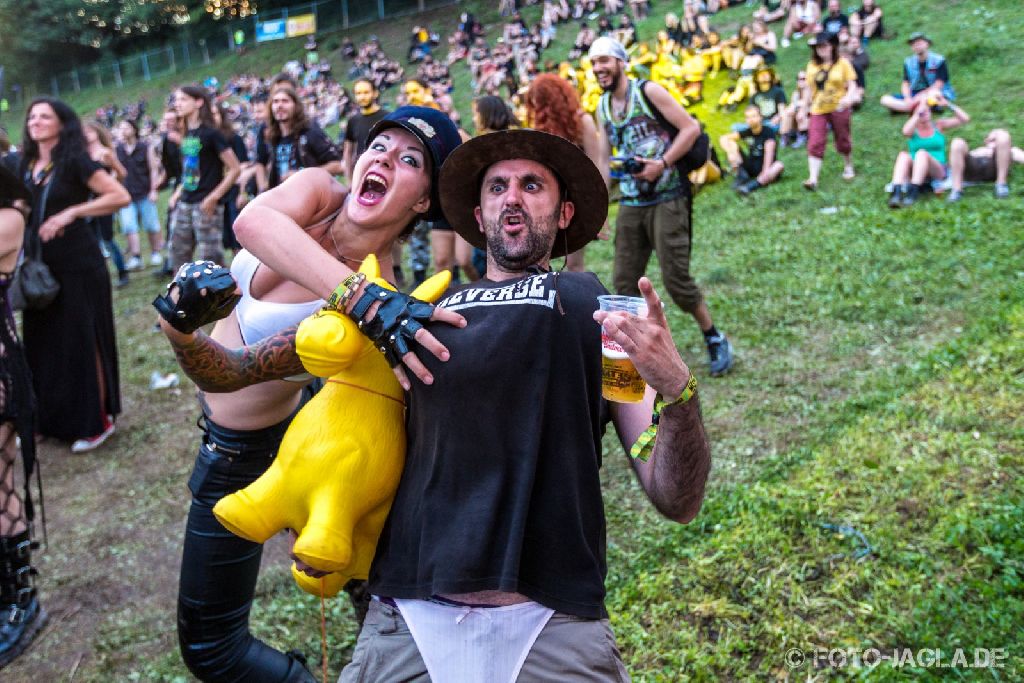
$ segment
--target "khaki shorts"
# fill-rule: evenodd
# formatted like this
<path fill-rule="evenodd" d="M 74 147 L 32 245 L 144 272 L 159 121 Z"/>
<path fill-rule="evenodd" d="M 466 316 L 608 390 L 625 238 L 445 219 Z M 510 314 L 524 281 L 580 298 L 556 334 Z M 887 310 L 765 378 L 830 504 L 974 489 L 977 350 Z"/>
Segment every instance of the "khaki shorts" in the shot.
<path fill-rule="evenodd" d="M 622 683 L 630 681 L 607 620 L 589 620 L 556 611 L 539 635 L 524 663 L 517 680 L 523 683 L 538 681 Z M 390 681 L 430 683 L 426 667 L 408 628 L 398 608 L 375 599 L 371 603 L 351 661 L 342 672 L 338 683 L 374 683 Z"/>

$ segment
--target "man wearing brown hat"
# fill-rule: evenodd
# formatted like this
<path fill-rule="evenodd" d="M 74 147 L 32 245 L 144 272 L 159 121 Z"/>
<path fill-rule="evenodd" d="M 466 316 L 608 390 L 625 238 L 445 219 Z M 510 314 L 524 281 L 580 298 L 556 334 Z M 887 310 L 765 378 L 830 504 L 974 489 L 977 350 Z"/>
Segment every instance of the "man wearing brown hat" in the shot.
<path fill-rule="evenodd" d="M 605 605 L 605 527 L 600 483 L 601 437 L 610 418 L 627 450 L 652 426 L 652 412 L 661 409 L 650 459 L 632 459 L 640 484 L 661 514 L 685 524 L 699 512 L 710 459 L 691 376 L 674 345 L 660 299 L 645 277 L 638 283 L 650 311 L 646 318 L 597 312 L 597 297 L 607 292 L 592 273 L 552 272 L 548 263 L 595 238 L 607 213 L 607 193 L 599 171 L 580 149 L 563 138 L 527 129 L 481 135 L 454 150 L 441 171 L 442 205 L 452 227 L 470 242 L 487 249 L 486 278 L 449 292 L 437 305 L 465 316 L 466 328 L 430 325 L 430 331 L 452 352 L 448 363 L 423 355 L 433 383 L 413 383 L 407 418 L 409 441 L 405 469 L 371 569 L 368 588 L 374 597 L 351 662 L 340 680 L 514 681 L 566 679 L 620 681 L 628 679 L 609 627 Z M 601 398 L 601 328 L 625 349 L 650 388 L 640 403 L 610 403 Z"/>

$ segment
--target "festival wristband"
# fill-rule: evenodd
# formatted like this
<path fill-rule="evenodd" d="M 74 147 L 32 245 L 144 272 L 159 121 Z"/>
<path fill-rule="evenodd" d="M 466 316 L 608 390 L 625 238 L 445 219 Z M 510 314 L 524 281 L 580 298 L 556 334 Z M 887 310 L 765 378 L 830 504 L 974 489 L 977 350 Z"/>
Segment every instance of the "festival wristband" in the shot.
<path fill-rule="evenodd" d="M 688 402 L 696 394 L 697 382 L 695 377 L 692 373 L 688 382 L 679 397 L 671 401 L 665 401 L 659 392 L 656 397 L 652 418 L 652 423 L 637 439 L 630 450 L 630 456 L 645 462 L 649 459 L 652 452 L 661 414 L 664 408 Z"/>
<path fill-rule="evenodd" d="M 359 287 L 366 279 L 365 273 L 354 273 L 343 280 L 331 294 L 326 301 L 325 308 L 332 309 L 342 313 L 346 312 L 347 304 L 352 298 Z"/>

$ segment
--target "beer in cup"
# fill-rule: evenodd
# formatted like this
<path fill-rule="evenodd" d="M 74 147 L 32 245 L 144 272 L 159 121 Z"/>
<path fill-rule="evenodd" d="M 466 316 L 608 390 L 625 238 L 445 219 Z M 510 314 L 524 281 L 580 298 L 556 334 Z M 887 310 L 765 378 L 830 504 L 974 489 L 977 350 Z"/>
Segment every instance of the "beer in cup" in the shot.
<path fill-rule="evenodd" d="M 635 403 L 643 400 L 646 388 L 646 384 L 623 348 L 607 336 L 602 325 L 602 395 L 607 400 L 624 403 Z M 633 315 L 646 316 L 648 310 L 644 298 L 614 295 L 598 296 L 600 311 L 626 311 Z"/>

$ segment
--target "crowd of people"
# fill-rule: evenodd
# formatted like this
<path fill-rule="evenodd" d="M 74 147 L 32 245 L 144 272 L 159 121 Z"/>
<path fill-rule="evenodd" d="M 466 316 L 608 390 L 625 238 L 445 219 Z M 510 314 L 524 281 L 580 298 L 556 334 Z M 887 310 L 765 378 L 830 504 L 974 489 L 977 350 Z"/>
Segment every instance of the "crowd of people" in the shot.
<path fill-rule="evenodd" d="M 502 3 L 503 25 L 489 30 L 468 12 L 461 15 L 440 58 L 441 38 L 424 25 L 413 26 L 404 66 L 375 38 L 339 46 L 350 88 L 335 78 L 315 39 L 275 76 L 244 74 L 176 87 L 157 113 L 145 101 L 99 108 L 87 122 L 57 98 L 39 97 L 28 106 L 20 150 L 0 136 L 0 295 L 8 295 L 19 252 L 44 265 L 54 283 L 50 300 L 25 300 L 21 343 L 9 309 L 0 328 L 0 560 L 0 666 L 18 656 L 48 619 L 30 581 L 32 498 L 13 487 L 18 441 L 28 479 L 38 438 L 68 442 L 76 454 L 97 449 L 113 434 L 121 403 L 108 256 L 120 287 L 148 265 L 172 284 L 155 305 L 180 365 L 201 390 L 202 442 L 189 486 L 193 496 L 185 537 L 178 608 L 181 655 L 201 680 L 312 680 L 300 655 L 276 651 L 249 634 L 248 622 L 262 546 L 229 534 L 212 515 L 213 503 L 260 478 L 313 387 L 297 354 L 295 326 L 325 306 L 355 320 L 395 371 L 408 402 L 410 467 L 403 476 L 368 582 L 346 587 L 355 596 L 374 595 L 351 667 L 375 667 L 376 680 L 449 672 L 442 640 L 462 637 L 450 629 L 420 638 L 452 611 L 516 607 L 498 620 L 516 638 L 503 644 L 490 632 L 487 646 L 460 664 L 487 670 L 513 649 L 522 672 L 583 670 L 591 677 L 619 681 L 625 670 L 603 618 L 604 542 L 597 473 L 604 425 L 611 418 L 627 451 L 654 450 L 632 461 L 642 486 L 662 514 L 685 523 L 699 511 L 709 461 L 691 373 L 675 349 L 659 297 L 645 276 L 655 255 L 670 302 L 693 318 L 706 344 L 710 376 L 726 375 L 734 364 L 733 349 L 690 271 L 694 191 L 724 173 L 743 197 L 778 182 L 786 170 L 780 150 L 806 148 L 806 189 L 817 191 L 829 134 L 843 161 L 842 179 L 854 179 L 853 116 L 864 107 L 870 45 L 890 36 L 881 5 L 871 0 L 847 16 L 837 0 L 765 0 L 733 35 L 724 38 L 712 25 L 726 1 L 687 0 L 652 37 L 635 27 L 651 10 L 646 0 L 544 0 L 539 21 L 529 26 L 516 3 Z M 975 148 L 946 134 L 971 119 L 957 102 L 948 65 L 926 34 L 912 33 L 899 87 L 879 104 L 906 119 L 888 193 L 890 208 L 908 207 L 934 191 L 959 202 L 968 183 L 992 182 L 997 199 L 1009 196 L 1009 169 L 1024 158 L 1005 130 L 995 129 Z M 585 268 L 585 244 L 607 234 L 608 190 L 618 190 L 612 285 L 618 294 L 646 299 L 647 318 L 593 312 L 604 287 Z M 638 404 L 604 403 L 589 380 L 601 373 L 596 317 L 653 389 Z M 728 79 L 716 109 L 742 112 L 743 120 L 718 139 L 724 165 L 695 115 L 708 81 Z M 424 282 L 432 268 L 464 281 L 434 308 L 420 309 L 400 290 Z M 788 94 L 777 69 L 778 53 L 804 38 L 810 54 Z M 466 119 L 454 106 L 452 71 L 461 61 L 471 71 L 474 98 Z M 445 509 L 477 475 L 517 493 L 510 503 L 493 491 Z M 570 54 L 551 59 L 551 41 L 572 22 L 576 31 Z M 504 342 L 524 334 L 543 341 L 528 360 Z M 356 272 L 370 254 L 381 264 L 381 285 Z M 501 416 L 483 400 L 488 386 L 505 386 Z M 557 556 L 574 569 L 567 578 L 551 573 L 540 556 Z M 542 425 L 522 446 L 508 435 L 522 424 Z M 476 412 L 483 417 L 471 430 L 443 429 Z M 404 637 L 384 644 L 376 632 L 386 623 Z M 499 451 L 493 466 L 477 457 L 482 443 Z M 585 520 L 555 503 L 569 496 Z M 170 192 L 163 222 L 157 208 L 160 192 Z M 488 533 L 507 539 L 507 547 L 491 549 Z M 576 403 L 578 415 L 568 420 L 559 407 Z M 590 650 L 563 645 L 588 639 Z"/>

